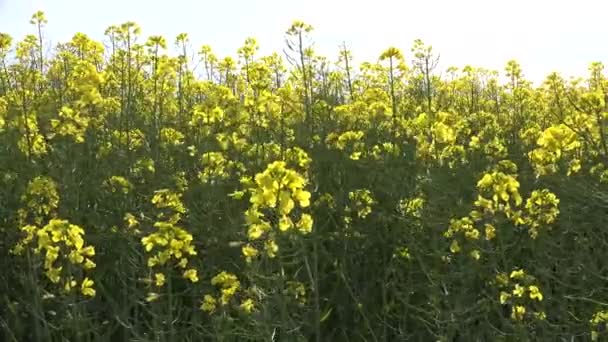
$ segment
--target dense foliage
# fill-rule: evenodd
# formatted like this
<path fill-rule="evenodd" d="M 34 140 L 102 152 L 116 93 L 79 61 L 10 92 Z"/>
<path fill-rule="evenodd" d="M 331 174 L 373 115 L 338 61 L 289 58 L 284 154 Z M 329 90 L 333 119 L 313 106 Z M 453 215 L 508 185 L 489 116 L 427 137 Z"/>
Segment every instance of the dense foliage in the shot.
<path fill-rule="evenodd" d="M 607 339 L 608 286 L 606 215 L 608 211 L 608 81 L 599 62 L 591 64 L 588 78 L 566 80 L 554 72 L 537 88 L 524 78 L 518 62 L 509 61 L 504 74 L 470 66 L 438 72 L 438 56 L 419 39 L 408 55 L 391 46 L 375 62 L 354 67 L 350 51 L 342 45 L 335 63 L 311 49 L 312 26 L 296 21 L 286 32 L 286 55 L 257 56 L 258 43 L 249 37 L 235 57 L 218 58 L 208 45 L 194 52 L 185 33 L 175 39 L 176 56 L 169 55 L 167 39 L 154 35 L 141 42 L 140 28 L 133 22 L 107 28 L 105 45 L 79 33 L 47 54 L 43 37 L 46 19 L 40 11 L 31 18 L 35 33 L 16 43 L 5 33 L 0 34 L 0 335 L 2 341 L 578 341 Z"/>

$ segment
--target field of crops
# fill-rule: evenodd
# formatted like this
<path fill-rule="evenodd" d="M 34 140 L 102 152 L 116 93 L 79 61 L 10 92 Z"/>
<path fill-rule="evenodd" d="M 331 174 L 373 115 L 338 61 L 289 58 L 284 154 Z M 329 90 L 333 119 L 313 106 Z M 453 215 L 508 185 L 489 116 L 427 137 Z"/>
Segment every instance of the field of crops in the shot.
<path fill-rule="evenodd" d="M 69 41 L 44 50 L 45 15 L 40 11 L 32 17 L 32 34 L 19 42 L 0 32 L 0 341 L 370 341 L 601 341 L 608 338 L 608 113 L 608 80 L 600 62 L 590 64 L 588 76 L 568 80 L 553 72 L 537 87 L 525 78 L 520 64 L 510 60 L 500 72 L 469 66 L 439 69 L 437 52 L 418 39 L 406 52 L 393 47 L 378 52 L 379 59 L 354 66 L 352 54 L 344 45 L 333 59 L 319 56 L 312 47 L 314 28 L 297 20 L 285 33 L 285 52 L 261 57 L 256 40 L 249 37 L 233 57 L 217 57 L 209 46 L 194 49 L 186 33 L 169 40 L 157 35 L 145 38 L 133 21 L 107 28 L 103 43 L 78 33 Z"/>

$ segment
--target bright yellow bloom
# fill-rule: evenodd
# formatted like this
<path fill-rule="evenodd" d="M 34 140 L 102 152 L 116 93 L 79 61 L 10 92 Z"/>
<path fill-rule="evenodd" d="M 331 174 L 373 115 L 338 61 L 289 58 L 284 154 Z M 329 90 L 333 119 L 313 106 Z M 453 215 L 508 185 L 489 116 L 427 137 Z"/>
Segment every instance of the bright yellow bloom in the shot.
<path fill-rule="evenodd" d="M 313 224 L 313 220 L 311 215 L 307 214 L 302 214 L 301 218 L 297 224 L 297 229 L 302 233 L 306 234 L 311 232 L 312 230 Z"/>
<path fill-rule="evenodd" d="M 518 269 L 520 270 L 515 270 L 511 272 L 510 277 L 512 279 L 520 279 L 524 277 L 525 275 L 525 273 L 523 269 Z"/>
<path fill-rule="evenodd" d="M 183 277 L 186 279 L 188 279 L 192 282 L 194 283 L 199 281 L 199 279 L 197 275 L 197 270 L 193 269 L 188 269 L 183 273 Z"/>
<path fill-rule="evenodd" d="M 251 313 L 254 309 L 254 303 L 252 299 L 247 299 L 240 304 L 240 308 L 247 313 Z"/>
<path fill-rule="evenodd" d="M 87 270 L 92 269 L 96 267 L 96 265 L 92 260 L 87 258 L 84 263 L 83 266 L 84 269 Z"/>
<path fill-rule="evenodd" d="M 528 287 L 530 294 L 529 295 L 531 299 L 535 299 L 539 301 L 541 301 L 543 300 L 543 296 L 540 290 L 537 286 L 532 285 Z"/>
<path fill-rule="evenodd" d="M 518 284 L 516 284 L 514 289 L 513 290 L 513 295 L 517 296 L 518 297 L 522 297 L 525 291 L 525 287 L 523 287 Z"/>
<path fill-rule="evenodd" d="M 96 291 L 91 287 L 94 285 L 94 281 L 88 278 L 85 278 L 82 282 L 81 286 L 81 290 L 82 294 L 86 296 L 93 297 L 96 295 Z"/>
<path fill-rule="evenodd" d="M 157 287 L 161 287 L 164 286 L 166 279 L 164 274 L 162 273 L 156 273 L 155 276 L 155 284 Z"/>
<path fill-rule="evenodd" d="M 279 195 L 279 213 L 282 215 L 286 215 L 290 213 L 294 207 L 295 203 L 292 199 L 290 193 L 287 191 L 281 191 Z"/>
<path fill-rule="evenodd" d="M 310 204 L 310 200 L 311 196 L 310 192 L 303 190 L 298 190 L 293 193 L 294 197 L 299 203 L 302 208 L 308 207 Z"/>
<path fill-rule="evenodd" d="M 214 311 L 216 307 L 216 299 L 210 295 L 205 295 L 201 304 L 200 309 L 207 312 L 211 312 L 210 313 Z"/>
<path fill-rule="evenodd" d="M 248 244 L 242 247 L 242 253 L 246 258 L 247 262 L 251 262 L 251 259 L 257 257 L 259 253 L 259 251 L 255 248 L 253 247 L 249 244 Z"/>
<path fill-rule="evenodd" d="M 292 228 L 293 227 L 293 223 L 291 219 L 287 216 L 282 216 L 279 220 L 279 230 L 283 231 L 284 232 Z"/>

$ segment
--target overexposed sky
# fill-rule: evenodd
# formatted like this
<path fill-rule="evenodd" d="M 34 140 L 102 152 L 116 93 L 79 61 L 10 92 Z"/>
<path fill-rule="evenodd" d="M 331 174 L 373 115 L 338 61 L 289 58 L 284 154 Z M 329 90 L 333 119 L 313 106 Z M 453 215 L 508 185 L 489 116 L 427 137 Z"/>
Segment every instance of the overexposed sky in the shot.
<path fill-rule="evenodd" d="M 68 41 L 75 32 L 83 32 L 98 40 L 104 39 L 103 32 L 108 26 L 134 20 L 141 26 L 143 36 L 161 34 L 171 43 L 179 32 L 188 32 L 193 49 L 197 49 L 204 44 L 209 44 L 219 56 L 234 55 L 247 37 L 256 37 L 261 47 L 260 54 L 283 50 L 284 45 L 283 34 L 295 18 L 314 25 L 315 29 L 312 34 L 317 51 L 333 59 L 337 56 L 339 44 L 344 40 L 351 48 L 357 61 L 375 60 L 386 47 L 395 46 L 403 50 L 407 60 L 411 59 L 410 49 L 414 39 L 420 38 L 441 54 L 440 69 L 453 65 L 461 67 L 468 64 L 502 71 L 508 59 L 516 59 L 521 63 L 526 77 L 539 82 L 551 71 L 558 70 L 565 76 L 586 74 L 588 65 L 593 61 L 601 61 L 608 65 L 608 0 L 371 0 L 170 0 L 0 0 L 0 32 L 6 32 L 19 39 L 34 30 L 28 20 L 36 10 L 44 10 L 49 21 L 45 30 L 47 42 Z"/>

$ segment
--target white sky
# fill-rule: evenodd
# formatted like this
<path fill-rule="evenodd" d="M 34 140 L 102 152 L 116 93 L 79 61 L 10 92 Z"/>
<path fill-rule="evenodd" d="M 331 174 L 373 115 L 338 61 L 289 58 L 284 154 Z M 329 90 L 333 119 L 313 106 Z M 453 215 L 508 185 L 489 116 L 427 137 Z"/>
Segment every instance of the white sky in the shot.
<path fill-rule="evenodd" d="M 83 32 L 98 40 L 103 39 L 103 32 L 108 26 L 131 20 L 142 26 L 142 35 L 161 34 L 171 42 L 179 32 L 188 32 L 193 48 L 197 49 L 204 44 L 210 44 L 218 56 L 233 55 L 247 37 L 252 36 L 260 42 L 262 55 L 282 50 L 284 32 L 295 18 L 314 25 L 313 37 L 317 51 L 333 59 L 337 56 L 338 46 L 344 39 L 351 48 L 357 61 L 376 59 L 384 49 L 393 45 L 403 50 L 407 59 L 411 59 L 410 49 L 414 39 L 420 38 L 441 54 L 441 70 L 453 65 L 461 67 L 468 64 L 502 71 L 508 59 L 516 59 L 522 64 L 525 76 L 536 81 L 542 80 L 550 71 L 558 70 L 565 76 L 585 76 L 591 61 L 601 61 L 608 65 L 608 0 L 393 0 L 197 0 L 0 0 L 0 32 L 7 32 L 17 38 L 34 31 L 28 20 L 36 10 L 44 10 L 49 21 L 46 31 L 46 39 L 55 42 L 69 40 L 75 32 Z"/>

